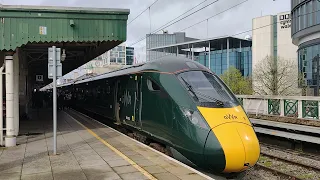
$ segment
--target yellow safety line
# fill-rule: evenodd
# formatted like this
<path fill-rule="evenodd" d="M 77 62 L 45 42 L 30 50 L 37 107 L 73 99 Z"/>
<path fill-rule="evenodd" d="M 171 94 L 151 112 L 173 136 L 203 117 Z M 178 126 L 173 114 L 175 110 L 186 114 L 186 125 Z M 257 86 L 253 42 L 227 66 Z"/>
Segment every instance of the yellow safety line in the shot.
<path fill-rule="evenodd" d="M 157 179 L 141 167 L 138 165 L 132 160 L 115 148 L 100 137 L 90 129 L 88 128 L 84 125 L 74 118 L 71 118 L 84 128 L 92 135 L 105 145 L 115 152 L 116 153 L 121 157 L 127 161 L 138 170 L 144 175 L 150 179 L 153 180 L 157 180 Z"/>

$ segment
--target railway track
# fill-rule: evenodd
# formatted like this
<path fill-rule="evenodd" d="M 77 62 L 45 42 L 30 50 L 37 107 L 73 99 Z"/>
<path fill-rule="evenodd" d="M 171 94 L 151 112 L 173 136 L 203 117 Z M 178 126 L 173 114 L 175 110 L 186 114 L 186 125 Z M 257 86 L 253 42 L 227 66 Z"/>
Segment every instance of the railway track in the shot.
<path fill-rule="evenodd" d="M 255 165 L 257 169 L 261 169 L 267 171 L 268 171 L 278 176 L 279 177 L 281 177 L 281 179 L 292 180 L 304 180 L 298 177 L 294 176 L 293 176 L 284 172 L 271 168 L 261 164 L 258 163 Z"/>
<path fill-rule="evenodd" d="M 316 161 L 320 161 L 320 154 L 313 154 L 307 153 L 300 151 L 293 150 L 279 146 L 273 145 L 268 144 L 260 142 L 261 147 L 264 147 L 269 149 L 273 149 L 281 151 L 294 155 L 303 157 L 311 159 Z"/>
<path fill-rule="evenodd" d="M 309 165 L 307 165 L 307 164 L 295 161 L 292 161 L 282 157 L 272 155 L 265 153 L 262 152 L 261 154 L 264 156 L 266 156 L 271 158 L 278 159 L 285 162 L 293 164 L 299 166 L 304 167 L 310 169 L 314 169 L 312 170 L 319 171 L 320 173 L 320 167 Z"/>
<path fill-rule="evenodd" d="M 259 160 L 257 164 L 257 167 L 266 170 L 270 171 L 287 179 L 304 180 L 320 180 L 320 168 L 295 161 L 292 161 L 288 159 L 281 157 L 261 152 L 261 155 Z"/>
<path fill-rule="evenodd" d="M 296 166 L 302 167 L 306 169 L 312 169 L 312 171 L 317 171 L 320 175 L 320 168 L 318 167 L 314 167 L 299 163 L 300 162 L 294 162 L 287 159 L 275 156 L 270 155 L 262 152 L 261 154 L 262 156 L 262 160 L 266 160 L 265 157 L 269 158 L 269 161 L 265 161 L 268 163 L 261 162 L 261 161 L 257 163 L 255 168 L 260 169 L 271 172 L 273 174 L 274 174 L 282 179 L 295 180 L 303 180 L 308 179 L 309 175 L 308 174 L 303 176 L 295 175 L 294 174 L 279 170 L 279 168 L 272 167 L 270 164 L 270 160 L 274 161 L 275 160 L 279 161 L 279 160 L 288 164 L 292 164 Z M 130 137 L 148 145 L 152 148 L 158 151 L 167 155 L 172 156 L 165 148 L 165 147 L 160 144 L 156 143 L 157 142 L 146 143 L 144 138 L 142 138 L 138 135 L 134 133 L 130 133 L 123 131 L 122 132 L 123 133 Z M 207 172 L 202 172 L 210 176 L 216 176 L 216 174 L 212 174 Z M 117 127 L 115 128 L 121 132 L 121 129 L 122 128 Z M 287 152 L 293 153 L 293 151 L 289 151 Z M 76 110 L 72 111 L 78 112 L 80 112 Z M 269 149 L 272 146 L 268 146 Z M 311 156 L 315 158 L 317 157 L 315 156 Z M 315 180 L 320 180 L 320 178 L 318 179 Z"/>

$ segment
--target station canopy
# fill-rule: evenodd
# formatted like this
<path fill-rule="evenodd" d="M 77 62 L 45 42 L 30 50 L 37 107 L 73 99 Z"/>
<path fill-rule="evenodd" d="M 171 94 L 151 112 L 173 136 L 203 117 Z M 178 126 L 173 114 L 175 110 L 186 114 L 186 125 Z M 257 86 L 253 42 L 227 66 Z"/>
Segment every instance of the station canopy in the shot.
<path fill-rule="evenodd" d="M 19 49 L 19 57 L 25 59 L 27 68 L 35 74 L 43 74 L 47 78 L 48 48 L 54 45 L 67 55 L 63 63 L 63 75 L 82 65 L 123 42 L 126 41 L 127 27 L 127 21 L 129 13 L 128 9 L 87 8 L 75 7 L 56 7 L 34 6 L 20 6 L 2 5 L 0 8 L 0 53 L 2 60 L 5 52 L 16 51 Z M 20 64 L 23 62 L 20 59 Z"/>

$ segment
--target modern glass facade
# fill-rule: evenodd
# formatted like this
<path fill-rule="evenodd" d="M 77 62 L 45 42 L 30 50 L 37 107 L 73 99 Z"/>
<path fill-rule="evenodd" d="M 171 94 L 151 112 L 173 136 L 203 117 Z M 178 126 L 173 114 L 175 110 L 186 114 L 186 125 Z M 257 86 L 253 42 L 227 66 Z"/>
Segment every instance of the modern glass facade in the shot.
<path fill-rule="evenodd" d="M 110 64 L 125 64 L 126 52 L 126 47 L 124 46 L 120 46 L 120 45 L 110 50 Z"/>
<path fill-rule="evenodd" d="M 134 48 L 132 47 L 126 47 L 126 65 L 132 65 L 134 61 Z"/>
<path fill-rule="evenodd" d="M 298 53 L 299 55 L 299 69 L 301 73 L 302 73 L 306 83 L 309 86 L 314 86 L 316 85 L 317 71 L 317 62 L 313 58 L 319 54 L 320 54 L 320 44 L 316 45 L 310 46 L 303 48 L 299 49 Z"/>
<path fill-rule="evenodd" d="M 120 64 L 121 65 L 125 65 L 126 63 L 126 55 L 127 49 L 125 45 L 124 44 L 120 44 L 122 45 L 117 46 L 110 50 L 93 59 L 94 60 L 102 60 L 103 62 L 103 64 L 107 65 L 112 64 L 116 65 Z"/>
<path fill-rule="evenodd" d="M 300 31 L 316 25 L 320 24 L 320 1 L 318 0 L 291 0 L 292 10 L 292 14 L 291 12 L 293 23 L 292 30 L 292 34 L 294 34 Z"/>
<path fill-rule="evenodd" d="M 232 66 L 238 69 L 242 74 L 242 75 L 247 77 L 252 75 L 252 51 L 251 47 L 246 47 L 244 48 L 234 48 L 229 50 L 229 64 L 230 68 Z M 223 74 L 227 69 L 228 71 L 227 60 L 227 50 L 226 49 L 222 50 L 210 51 L 210 60 L 211 58 L 210 66 L 212 67 L 209 67 L 209 56 L 208 52 L 203 52 L 199 54 L 199 58 L 198 62 L 204 65 L 209 68 L 218 75 L 219 75 Z"/>
<path fill-rule="evenodd" d="M 291 3 L 292 29 L 292 38 L 294 44 L 299 45 L 298 54 L 299 71 L 303 75 L 306 85 L 310 87 L 315 87 L 317 84 L 317 62 L 315 58 L 319 53 L 320 56 L 320 0 L 292 0 Z"/>

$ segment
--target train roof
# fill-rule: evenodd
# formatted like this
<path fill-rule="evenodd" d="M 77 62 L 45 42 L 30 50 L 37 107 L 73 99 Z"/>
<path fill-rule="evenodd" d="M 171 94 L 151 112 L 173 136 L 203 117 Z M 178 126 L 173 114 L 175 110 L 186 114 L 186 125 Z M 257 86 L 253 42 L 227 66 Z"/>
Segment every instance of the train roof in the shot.
<path fill-rule="evenodd" d="M 180 71 L 191 69 L 199 69 L 209 71 L 206 67 L 199 63 L 195 61 L 186 58 L 178 57 L 174 57 L 170 56 L 172 57 L 167 57 L 163 58 L 153 61 L 143 63 L 134 65 L 117 70 L 109 72 L 96 76 L 74 82 L 74 84 L 79 84 L 97 80 L 108 78 L 125 75 L 151 71 L 157 72 L 174 73 Z"/>

